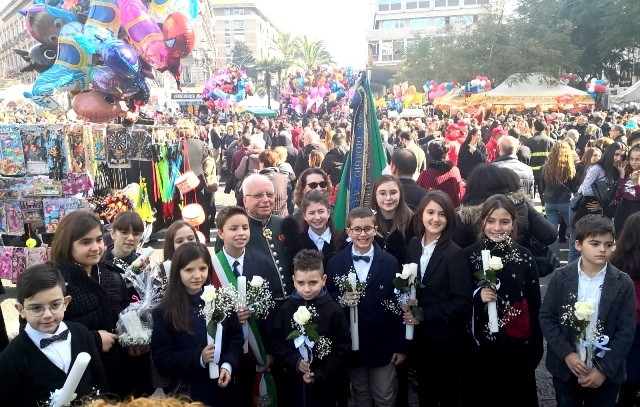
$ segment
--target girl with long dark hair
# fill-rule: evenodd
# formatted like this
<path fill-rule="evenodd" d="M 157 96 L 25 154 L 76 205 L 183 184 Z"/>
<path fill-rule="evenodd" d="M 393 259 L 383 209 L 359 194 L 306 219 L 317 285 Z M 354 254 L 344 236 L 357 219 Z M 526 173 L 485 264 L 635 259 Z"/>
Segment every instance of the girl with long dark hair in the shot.
<path fill-rule="evenodd" d="M 487 161 L 488 154 L 485 145 L 482 141 L 480 128 L 476 127 L 472 127 L 467 136 L 460 149 L 458 159 L 458 166 L 462 178 L 466 180 L 470 175 L 473 169 L 477 166 Z"/>

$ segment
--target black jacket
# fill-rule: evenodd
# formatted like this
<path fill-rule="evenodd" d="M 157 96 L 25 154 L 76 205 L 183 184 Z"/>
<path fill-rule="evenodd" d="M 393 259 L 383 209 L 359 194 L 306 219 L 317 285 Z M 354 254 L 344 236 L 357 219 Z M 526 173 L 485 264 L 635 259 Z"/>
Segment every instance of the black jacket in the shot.
<path fill-rule="evenodd" d="M 398 261 L 398 270 L 400 270 L 402 265 L 406 263 L 405 258 L 407 251 L 407 246 L 409 242 L 415 235 L 413 227 L 413 222 L 410 222 L 403 235 L 399 230 L 395 230 L 384 238 L 380 232 L 375 237 L 375 242 L 385 251 L 392 255 Z"/>
<path fill-rule="evenodd" d="M 365 294 L 360 300 L 358 307 L 360 350 L 351 352 L 349 359 L 349 364 L 354 367 L 365 366 L 369 368 L 383 367 L 389 364 L 394 353 L 407 354 L 407 342 L 405 338 L 405 327 L 400 316 L 393 313 L 385 308 L 382 303 L 385 300 L 396 301 L 392 282 L 398 270 L 398 264 L 396 260 L 374 243 L 374 254 L 366 282 Z M 342 295 L 335 281 L 336 276 L 346 276 L 353 266 L 353 261 L 351 256 L 352 244 L 330 259 L 327 269 L 327 291 L 335 299 Z M 344 309 L 347 316 L 348 309 Z"/>
<path fill-rule="evenodd" d="M 321 165 L 321 169 L 325 171 L 329 176 L 332 184 L 337 185 L 340 181 L 342 174 L 342 172 L 348 150 L 347 146 L 342 146 L 331 149 L 325 156 L 323 161 Z"/>
<path fill-rule="evenodd" d="M 289 251 L 291 259 L 302 249 L 310 249 L 317 250 L 317 247 L 309 236 L 307 231 L 299 232 L 299 225 L 297 220 L 292 216 L 284 219 L 282 223 L 282 229 L 285 239 L 290 242 Z M 326 273 L 328 262 L 333 256 L 347 247 L 347 236 L 343 233 L 335 230 L 332 234 L 330 245 L 325 242 L 322 249 L 323 257 L 323 265 Z"/>
<path fill-rule="evenodd" d="M 339 373 L 343 368 L 351 346 L 351 341 L 348 322 L 342 307 L 323 289 L 318 297 L 307 302 L 295 293 L 285 301 L 276 316 L 272 335 L 273 341 L 274 356 L 284 367 L 288 390 L 279 394 L 279 398 L 283 397 L 290 402 L 286 405 L 294 406 L 299 405 L 314 406 L 335 406 L 338 396 Z M 319 335 L 331 340 L 331 353 L 322 359 L 318 359 L 316 351 L 312 352 L 314 356 L 310 367 L 315 376 L 313 384 L 303 384 L 302 374 L 297 371 L 297 365 L 302 356 L 291 340 L 285 339 L 293 330 L 291 321 L 299 306 L 314 306 L 318 316 L 312 318 L 311 323 L 317 324 L 317 331 Z M 302 402 L 303 397 L 302 390 L 305 386 L 306 403 Z"/>
<path fill-rule="evenodd" d="M 472 297 L 474 286 L 462 249 L 450 240 L 437 244 L 425 271 L 420 269 L 421 282 L 425 286 L 417 290 L 418 306 L 422 307 L 424 314 L 424 320 L 416 328 L 417 337 L 442 340 L 459 340 L 463 334 L 464 327 L 471 315 Z M 406 258 L 406 263 L 416 263 L 420 267 L 420 258 L 422 254 L 421 238 L 415 237 L 409 242 Z"/>
<path fill-rule="evenodd" d="M 300 150 L 293 168 L 297 178 L 301 173 L 309 167 L 309 156 L 312 150 L 317 150 L 321 152 L 325 155 L 329 152 L 323 146 L 316 144 L 310 144 L 305 146 Z"/>
<path fill-rule="evenodd" d="M 211 406 L 222 406 L 233 405 L 233 400 L 239 399 L 239 391 L 233 383 L 223 389 L 218 386 L 218 381 L 210 379 L 208 368 L 203 368 L 200 364 L 202 350 L 207 344 L 206 320 L 199 313 L 204 304 L 199 294 L 189 296 L 189 322 L 194 334 L 176 330 L 165 318 L 165 303 L 161 305 L 153 311 L 153 330 L 151 348 L 154 363 L 160 374 L 171 377 L 171 388 L 181 387 L 178 392 L 187 390 L 188 394 L 193 401 L 199 401 Z M 230 363 L 233 373 L 237 371 L 244 341 L 242 329 L 236 315 L 233 314 L 223 320 L 222 346 L 219 365 Z"/>
<path fill-rule="evenodd" d="M 458 166 L 462 178 L 466 180 L 477 165 L 487 162 L 488 155 L 485 144 L 479 141 L 475 150 L 472 154 L 467 143 L 463 143 L 460 148 L 458 158 Z"/>
<path fill-rule="evenodd" d="M 49 400 L 50 393 L 63 387 L 68 375 L 52 363 L 29 337 L 23 329 L 19 334 L 0 355 L 0 405 L 4 406 L 25 407 L 36 407 Z M 92 393 L 94 387 L 102 393 L 108 393 L 107 383 L 99 354 L 92 336 L 84 325 L 69 322 L 65 322 L 71 335 L 71 357 L 74 362 L 79 353 L 86 352 L 91 356 L 91 361 L 84 373 L 76 390 L 79 399 Z"/>
<path fill-rule="evenodd" d="M 417 184 L 413 178 L 402 177 L 398 177 L 403 190 L 403 195 L 407 204 L 411 210 L 415 212 L 422 198 L 429 192 Z"/>

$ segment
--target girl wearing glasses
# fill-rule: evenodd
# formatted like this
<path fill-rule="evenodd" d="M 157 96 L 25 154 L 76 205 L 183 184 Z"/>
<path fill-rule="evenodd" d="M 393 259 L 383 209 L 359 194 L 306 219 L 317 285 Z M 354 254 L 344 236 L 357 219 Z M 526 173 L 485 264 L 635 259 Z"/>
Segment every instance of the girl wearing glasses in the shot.
<path fill-rule="evenodd" d="M 113 240 L 113 244 L 106 249 L 103 257 L 103 261 L 112 263 L 125 271 L 139 256 L 136 249 L 140 243 L 144 230 L 144 222 L 138 213 L 131 211 L 125 211 L 117 215 L 109 230 L 110 235 Z"/>
<path fill-rule="evenodd" d="M 623 161 L 618 165 L 619 177 L 617 187 L 617 195 L 615 201 L 619 203 L 616 210 L 614 218 L 614 225 L 617 236 L 619 235 L 628 217 L 634 213 L 640 211 L 640 187 L 639 183 L 640 173 L 640 146 L 634 146 L 629 152 L 628 157 L 628 161 Z"/>
<path fill-rule="evenodd" d="M 54 236 L 50 252 L 50 261 L 61 273 L 67 284 L 67 294 L 74 298 L 65 311 L 65 320 L 83 324 L 88 328 L 97 345 L 105 371 L 110 393 L 116 394 L 120 398 L 138 394 L 149 394 L 153 392 L 149 371 L 149 353 L 140 356 L 139 350 L 122 348 L 117 341 L 117 335 L 111 333 L 115 330 L 119 313 L 130 304 L 130 298 L 120 269 L 110 264 L 101 261 L 105 250 L 101 223 L 99 218 L 95 213 L 85 210 L 76 210 L 64 216 L 61 220 Z"/>

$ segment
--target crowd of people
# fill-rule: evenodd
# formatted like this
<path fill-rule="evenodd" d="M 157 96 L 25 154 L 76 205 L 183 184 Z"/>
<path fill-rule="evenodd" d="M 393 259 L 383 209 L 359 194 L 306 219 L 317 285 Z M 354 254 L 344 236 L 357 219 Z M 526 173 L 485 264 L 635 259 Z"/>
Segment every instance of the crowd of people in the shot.
<path fill-rule="evenodd" d="M 227 178 L 225 192 L 235 194 L 237 203 L 208 213 L 210 227 L 218 228 L 213 255 L 188 221 L 174 221 L 165 234 L 162 269 L 164 282 L 162 303 L 153 311 L 153 330 L 150 347 L 122 347 L 114 330 L 119 314 L 137 296 L 120 275 L 134 260 L 144 224 L 132 213 L 118 215 L 110 231 L 114 245 L 105 248 L 99 217 L 79 209 L 61 219 L 52 244 L 50 263 L 28 270 L 18 278 L 16 307 L 23 319 L 23 328 L 0 355 L 0 404 L 33 406 L 48 399 L 51 391 L 61 387 L 75 357 L 82 350 L 94 356 L 77 389 L 78 396 L 113 395 L 120 398 L 148 396 L 158 388 L 210 406 L 347 406 L 350 399 L 358 406 L 409 406 L 409 376 L 415 371 L 420 406 L 538 406 L 535 371 L 543 355 L 543 337 L 547 344 L 546 367 L 552 375 L 558 406 L 632 406 L 640 384 L 640 337 L 637 299 L 640 292 L 639 213 L 640 135 L 632 115 L 580 115 L 566 119 L 534 112 L 478 119 L 462 113 L 451 119 L 379 120 L 388 166 L 375 181 L 368 206 L 350 210 L 344 232 L 334 227 L 333 204 L 350 141 L 351 123 L 313 119 L 306 123 L 282 117 L 272 120 L 235 116 L 225 123 L 213 118 L 185 136 L 204 145 L 196 154 L 214 156 L 219 173 Z M 249 307 L 241 307 L 222 321 L 221 350 L 208 342 L 202 295 L 205 285 L 224 280 L 235 286 L 240 275 L 250 281 L 256 276 L 268 282 L 275 307 L 264 320 L 253 320 Z M 584 302 L 593 310 L 579 319 L 593 337 L 576 336 L 578 326 L 565 320 Z M 410 264 L 416 264 L 416 299 L 398 296 L 399 284 L 412 273 Z M 555 253 L 562 238 L 570 240 L 569 264 L 556 269 Z M 544 300 L 540 294 L 540 277 L 552 274 Z M 208 364 L 220 365 L 220 377 L 210 379 Z M 536 194 L 543 203 L 542 214 L 532 204 Z M 497 327 L 487 309 L 496 303 Z M 494 268 L 488 268 L 483 259 L 488 251 Z M 409 326 L 416 330 L 412 340 L 406 339 Z M 257 346 L 245 352 L 244 341 Z M 584 352 L 595 341 L 600 347 Z"/>

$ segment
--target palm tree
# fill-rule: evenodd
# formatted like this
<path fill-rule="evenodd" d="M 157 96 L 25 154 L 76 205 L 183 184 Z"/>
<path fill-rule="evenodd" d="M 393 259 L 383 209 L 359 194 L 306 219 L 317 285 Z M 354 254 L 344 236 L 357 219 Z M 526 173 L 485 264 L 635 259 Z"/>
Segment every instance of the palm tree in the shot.
<path fill-rule="evenodd" d="M 281 52 L 285 60 L 292 60 L 299 50 L 299 38 L 295 36 L 288 32 L 280 32 L 276 46 L 272 48 Z"/>
<path fill-rule="evenodd" d="M 322 65 L 323 64 L 333 64 L 334 62 L 333 58 L 325 46 L 324 41 L 309 41 L 305 34 L 304 38 L 298 38 L 299 47 L 298 51 L 295 55 L 298 64 L 305 67 Z"/>
<path fill-rule="evenodd" d="M 266 90 L 268 104 L 268 108 L 272 108 L 270 106 L 271 97 L 272 83 L 271 79 L 273 74 L 277 74 L 278 78 L 278 83 L 280 83 L 282 71 L 290 66 L 290 62 L 282 59 L 272 58 L 270 59 L 262 59 L 251 65 L 252 69 L 258 72 L 262 72 L 264 75 L 264 79 Z"/>

